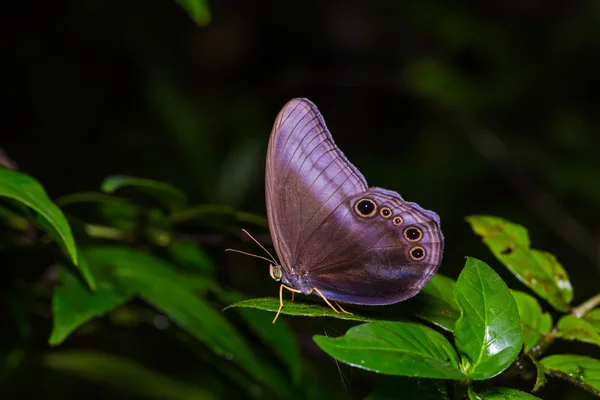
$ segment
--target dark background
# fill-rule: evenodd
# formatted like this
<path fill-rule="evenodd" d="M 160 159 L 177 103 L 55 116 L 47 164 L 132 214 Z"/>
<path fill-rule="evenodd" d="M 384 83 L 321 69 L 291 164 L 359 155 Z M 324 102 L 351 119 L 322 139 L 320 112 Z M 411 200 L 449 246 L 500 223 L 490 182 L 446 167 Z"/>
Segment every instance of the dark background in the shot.
<path fill-rule="evenodd" d="M 467 255 L 482 258 L 492 265 L 513 289 L 526 289 L 496 262 L 463 220 L 474 213 L 496 215 L 527 226 L 534 247 L 550 251 L 563 263 L 575 287 L 575 305 L 592 296 L 600 286 L 600 206 L 600 112 L 600 2 L 560 1 L 447 2 L 438 0 L 359 2 L 211 1 L 212 23 L 201 28 L 172 0 L 76 0 L 68 1 L 10 1 L 5 3 L 3 70 L 4 114 L 0 145 L 23 171 L 39 179 L 52 197 L 80 191 L 97 190 L 104 177 L 116 173 L 167 181 L 186 191 L 195 203 L 225 204 L 264 216 L 264 161 L 270 128 L 279 109 L 292 97 L 308 97 L 320 108 L 338 145 L 373 185 L 389 188 L 439 214 L 447 243 L 441 273 L 456 278 Z M 206 246 L 215 258 L 223 284 L 252 296 L 276 296 L 277 285 L 270 281 L 267 265 L 237 256 L 223 256 L 223 247 L 230 244 L 255 252 L 229 233 Z M 297 321 L 283 316 L 299 333 L 305 355 L 317 359 L 332 393 L 357 398 L 369 391 L 372 375 L 341 367 L 352 385 L 344 390 L 334 363 L 311 347 L 310 337 L 330 328 L 336 334 L 335 323 Z M 152 351 L 160 334 L 140 330 L 107 339 L 106 347 L 120 353 L 134 340 L 142 353 Z M 66 380 L 71 389 L 57 389 L 55 381 L 33 367 L 27 379 L 45 383 L 50 399 L 90 390 L 86 383 Z M 153 366 L 168 372 L 176 357 L 166 350 L 152 358 Z M 585 393 L 552 383 L 546 392 L 560 399 Z M 44 346 L 50 327 L 40 322 L 38 346 Z M 10 383 L 17 393 L 29 381 L 23 377 Z M 268 242 L 265 229 L 258 236 Z"/>

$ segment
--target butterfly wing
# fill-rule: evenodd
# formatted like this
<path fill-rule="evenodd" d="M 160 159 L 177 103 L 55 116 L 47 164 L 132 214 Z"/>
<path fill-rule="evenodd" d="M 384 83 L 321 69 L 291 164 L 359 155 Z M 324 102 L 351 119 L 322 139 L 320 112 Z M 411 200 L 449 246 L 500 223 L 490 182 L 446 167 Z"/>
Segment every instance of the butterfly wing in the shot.
<path fill-rule="evenodd" d="M 414 203 L 406 202 L 395 192 L 379 188 L 372 188 L 350 197 L 334 212 L 330 214 L 322 224 L 304 244 L 303 248 L 298 249 L 299 264 L 309 266 L 309 272 L 304 279 L 307 287 L 317 287 L 328 299 L 347 303 L 371 305 L 392 304 L 415 296 L 438 270 L 442 260 L 444 240 L 439 224 L 439 216 Z M 377 209 L 373 216 L 366 217 L 357 212 L 356 205 L 365 199 L 373 201 Z M 389 210 L 389 214 L 385 216 L 384 210 Z"/>
<path fill-rule="evenodd" d="M 305 243 L 331 212 L 350 196 L 368 189 L 365 179 L 347 159 L 334 143 L 322 117 L 314 104 L 306 99 L 293 99 L 285 105 L 276 118 L 269 142 L 266 165 L 266 200 L 269 225 L 275 248 L 284 270 L 288 271 L 298 263 L 297 248 Z"/>
<path fill-rule="evenodd" d="M 307 99 L 294 99 L 284 106 L 276 119 L 269 143 L 266 168 L 266 195 L 269 225 L 275 248 L 282 264 L 284 282 L 305 293 L 317 287 L 328 299 L 355 304 L 391 304 L 416 295 L 438 269 L 442 258 L 443 238 L 439 225 L 439 217 L 434 213 L 402 199 L 398 193 L 380 188 L 369 188 L 363 176 L 346 158 L 333 141 L 317 108 Z M 366 216 L 358 211 L 357 205 L 365 199 L 373 203 L 374 213 Z M 417 239 L 406 234 L 408 229 L 416 229 L 421 233 Z"/>

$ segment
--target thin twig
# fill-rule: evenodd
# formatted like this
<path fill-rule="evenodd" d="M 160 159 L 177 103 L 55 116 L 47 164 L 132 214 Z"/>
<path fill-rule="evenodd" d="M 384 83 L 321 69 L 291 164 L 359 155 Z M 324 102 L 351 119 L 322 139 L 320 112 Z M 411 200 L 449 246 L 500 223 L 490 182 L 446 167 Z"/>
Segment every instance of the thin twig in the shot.
<path fill-rule="evenodd" d="M 589 312 L 593 309 L 600 305 L 600 292 L 594 296 L 583 303 L 579 306 L 572 309 L 572 314 L 579 318 L 583 318 Z"/>

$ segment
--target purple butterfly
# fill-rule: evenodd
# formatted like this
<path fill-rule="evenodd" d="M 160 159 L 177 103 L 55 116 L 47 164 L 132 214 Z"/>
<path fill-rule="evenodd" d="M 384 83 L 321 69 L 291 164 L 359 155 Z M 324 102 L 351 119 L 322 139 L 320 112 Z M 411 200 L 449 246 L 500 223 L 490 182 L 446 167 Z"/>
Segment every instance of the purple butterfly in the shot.
<path fill-rule="evenodd" d="M 281 262 L 270 266 L 271 278 L 282 282 L 280 289 L 280 306 L 274 323 L 283 307 L 282 292 L 284 287 L 294 293 L 318 294 L 336 312 L 347 312 L 336 302 L 364 305 L 385 305 L 399 302 L 416 295 L 436 272 L 441 264 L 444 240 L 438 215 L 402 198 L 398 193 L 377 187 L 369 187 L 364 177 L 347 159 L 335 144 L 318 109 L 308 99 L 293 99 L 284 106 L 276 118 L 270 138 L 266 162 L 266 200 L 269 226 L 274 246 Z M 335 302 L 339 310 L 330 303 Z"/>

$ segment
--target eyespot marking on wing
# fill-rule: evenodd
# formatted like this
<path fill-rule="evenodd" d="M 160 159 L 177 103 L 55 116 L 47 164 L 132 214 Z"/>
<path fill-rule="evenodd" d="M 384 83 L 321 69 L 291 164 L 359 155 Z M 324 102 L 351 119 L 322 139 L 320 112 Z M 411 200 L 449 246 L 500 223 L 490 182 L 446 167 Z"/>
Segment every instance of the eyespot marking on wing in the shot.
<path fill-rule="evenodd" d="M 357 214 L 362 217 L 368 218 L 372 217 L 376 214 L 377 210 L 377 205 L 372 199 L 368 198 L 362 198 L 355 204 L 354 209 Z"/>

